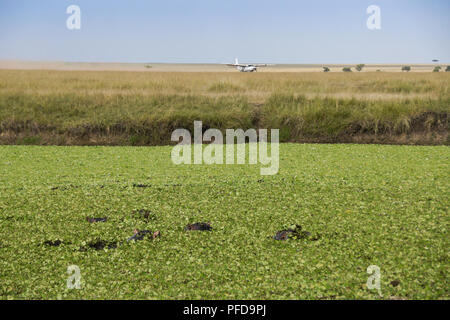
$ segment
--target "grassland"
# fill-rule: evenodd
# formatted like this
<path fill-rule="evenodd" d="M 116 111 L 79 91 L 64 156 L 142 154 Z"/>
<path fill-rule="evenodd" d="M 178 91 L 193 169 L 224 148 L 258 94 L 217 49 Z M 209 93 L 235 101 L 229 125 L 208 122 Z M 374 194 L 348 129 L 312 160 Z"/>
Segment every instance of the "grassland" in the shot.
<path fill-rule="evenodd" d="M 448 255 L 449 157 L 448 118 L 450 106 L 450 75 L 446 73 L 262 73 L 254 74 L 224 73 L 0 70 L 0 144 L 61 145 L 59 146 L 0 146 L 0 297 L 7 299 L 107 299 L 351 299 L 449 299 Z M 172 131 L 179 127 L 192 129 L 194 120 L 202 120 L 204 128 L 278 128 L 281 142 L 344 142 L 442 145 L 438 146 L 413 146 L 280 144 L 280 174 L 267 177 L 260 176 L 259 166 L 176 166 L 170 161 L 170 146 L 132 147 L 169 144 Z M 305 239 L 277 241 L 272 238 L 276 232 L 297 224 L 312 235 Z M 381 267 L 383 297 L 365 287 L 370 264 Z M 79 265 L 82 277 L 82 290 L 69 290 L 66 286 L 68 265 Z M 127 242 L 134 229 L 160 230 L 161 238 Z M 191 232 L 183 230 L 187 223 L 212 222 L 213 232 Z M 116 244 L 111 248 L 96 250 L 89 245 L 95 243 Z M 89 223 L 87 217 L 107 217 L 107 222 Z M 117 145 L 122 147 L 67 147 L 73 145 Z M 144 220 L 138 213 L 142 209 L 150 214 Z"/>
<path fill-rule="evenodd" d="M 7 299 L 69 299 L 137 298 L 160 299 L 238 298 L 251 299 L 381 299 L 376 292 L 366 289 L 368 265 L 378 265 L 381 269 L 381 289 L 384 299 L 449 299 L 449 218 L 449 148 L 444 146 L 430 147 L 361 145 L 321 145 L 281 144 L 280 149 L 280 174 L 261 178 L 258 166 L 243 165 L 227 166 L 174 166 L 170 160 L 171 147 L 70 147 L 0 146 L 0 297 Z M 79 250 L 92 241 L 123 242 L 135 229 L 161 230 L 161 238 L 120 245 L 115 249 Z M 317 240 L 274 241 L 274 232 L 298 223 Z M 67 267 L 74 264 L 81 268 L 82 290 L 66 289 Z M 210 221 L 214 229 L 210 232 L 188 232 L 183 229 L 186 223 Z M 143 220 L 134 213 L 141 209 L 151 210 L 151 219 Z M 85 216 L 109 218 L 107 222 L 91 224 L 85 220 Z M 61 246 L 47 246 L 44 241 L 62 240 Z"/>
<path fill-rule="evenodd" d="M 396 73 L 374 72 L 345 74 L 341 73 L 265 73 L 251 74 L 229 73 L 137 72 L 110 72 L 19 70 L 0 70 L 0 144 L 82 145 L 161 145 L 170 143 L 170 133 L 178 127 L 193 128 L 193 120 L 202 120 L 205 127 L 225 128 L 280 128 L 282 142 L 338 142 L 448 145 L 448 116 L 450 108 L 450 73 Z"/>

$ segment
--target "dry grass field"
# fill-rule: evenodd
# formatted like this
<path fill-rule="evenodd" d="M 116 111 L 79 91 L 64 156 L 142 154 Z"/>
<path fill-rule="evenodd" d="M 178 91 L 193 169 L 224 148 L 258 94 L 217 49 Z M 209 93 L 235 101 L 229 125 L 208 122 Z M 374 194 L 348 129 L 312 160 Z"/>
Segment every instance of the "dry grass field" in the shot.
<path fill-rule="evenodd" d="M 152 72 L 117 71 L 0 70 L 0 142 L 4 144 L 101 145 L 158 145 L 170 143 L 171 132 L 178 127 L 192 128 L 194 120 L 202 120 L 205 127 L 225 128 L 280 128 L 282 142 L 343 142 L 411 144 L 448 144 L 448 115 L 450 108 L 450 73 L 415 72 L 407 73 L 389 72 L 335 73 L 301 72 L 262 72 L 247 74 L 221 67 L 223 72 L 180 72 L 158 71 L 159 66 L 151 67 Z M 101 68 L 100 64 L 92 68 Z"/>

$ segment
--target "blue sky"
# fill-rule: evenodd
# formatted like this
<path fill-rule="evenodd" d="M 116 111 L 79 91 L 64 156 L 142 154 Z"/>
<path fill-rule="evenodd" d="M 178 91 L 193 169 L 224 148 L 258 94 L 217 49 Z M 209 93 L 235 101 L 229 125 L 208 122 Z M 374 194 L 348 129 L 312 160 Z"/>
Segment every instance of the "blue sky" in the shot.
<path fill-rule="evenodd" d="M 450 63 L 450 0 L 444 0 L 258 0 L 93 0 L 0 0 L 0 59 L 100 62 L 159 62 L 182 63 L 220 63 L 232 61 L 237 56 L 243 61 L 277 63 L 427 63 L 434 59 Z M 81 30 L 68 30 L 66 26 L 66 8 L 73 3 L 81 8 Z M 365 26 L 369 15 L 365 12 L 369 5 L 378 5 L 381 9 L 381 30 L 370 30 Z"/>

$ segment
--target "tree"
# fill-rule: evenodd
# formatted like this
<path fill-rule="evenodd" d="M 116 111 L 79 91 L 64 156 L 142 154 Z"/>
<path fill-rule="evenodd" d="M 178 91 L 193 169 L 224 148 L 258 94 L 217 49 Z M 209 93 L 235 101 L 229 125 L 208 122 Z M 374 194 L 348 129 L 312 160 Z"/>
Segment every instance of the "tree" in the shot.
<path fill-rule="evenodd" d="M 411 71 L 411 67 L 409 66 L 403 66 L 402 69 L 402 71 L 406 71 L 407 72 Z"/>
<path fill-rule="evenodd" d="M 341 70 L 343 70 L 343 72 L 352 72 L 351 68 L 349 67 L 345 67 Z"/>
<path fill-rule="evenodd" d="M 330 70 L 330 68 L 328 67 L 323 67 L 323 72 L 329 72 Z"/>
<path fill-rule="evenodd" d="M 359 72 L 363 71 L 362 70 L 365 66 L 365 64 L 359 64 L 356 66 L 356 70 Z"/>
<path fill-rule="evenodd" d="M 441 68 L 440 66 L 436 66 L 433 70 L 433 72 L 440 72 Z"/>
<path fill-rule="evenodd" d="M 450 72 L 450 66 L 447 66 L 445 70 L 445 72 Z"/>

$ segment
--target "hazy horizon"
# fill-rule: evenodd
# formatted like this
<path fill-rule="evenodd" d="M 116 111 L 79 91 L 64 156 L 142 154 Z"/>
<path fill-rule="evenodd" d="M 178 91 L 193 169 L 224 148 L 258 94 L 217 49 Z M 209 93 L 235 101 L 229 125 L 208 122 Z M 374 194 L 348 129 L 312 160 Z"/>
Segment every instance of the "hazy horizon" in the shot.
<path fill-rule="evenodd" d="M 0 59 L 1 62 L 11 62 L 34 63 L 57 63 L 80 64 L 152 64 L 160 64 L 175 65 L 179 64 L 192 65 L 221 65 L 227 62 L 171 62 L 149 61 L 138 61 L 134 62 L 118 61 L 75 61 L 53 60 L 32 60 L 10 59 Z M 387 63 L 381 62 L 364 63 L 364 61 L 356 61 L 352 63 L 326 63 L 328 62 L 320 63 L 310 63 L 306 62 L 298 63 L 293 62 L 273 63 L 270 64 L 277 65 L 302 65 L 306 66 L 310 65 L 317 66 L 324 66 L 328 65 L 331 66 L 356 65 L 360 63 L 370 66 L 385 66 L 418 65 L 425 65 L 429 66 L 450 64 L 450 62 L 439 61 L 437 62 L 391 62 Z M 259 63 L 264 61 L 246 61 L 239 59 L 241 63 Z M 231 63 L 234 61 L 227 61 Z"/>

